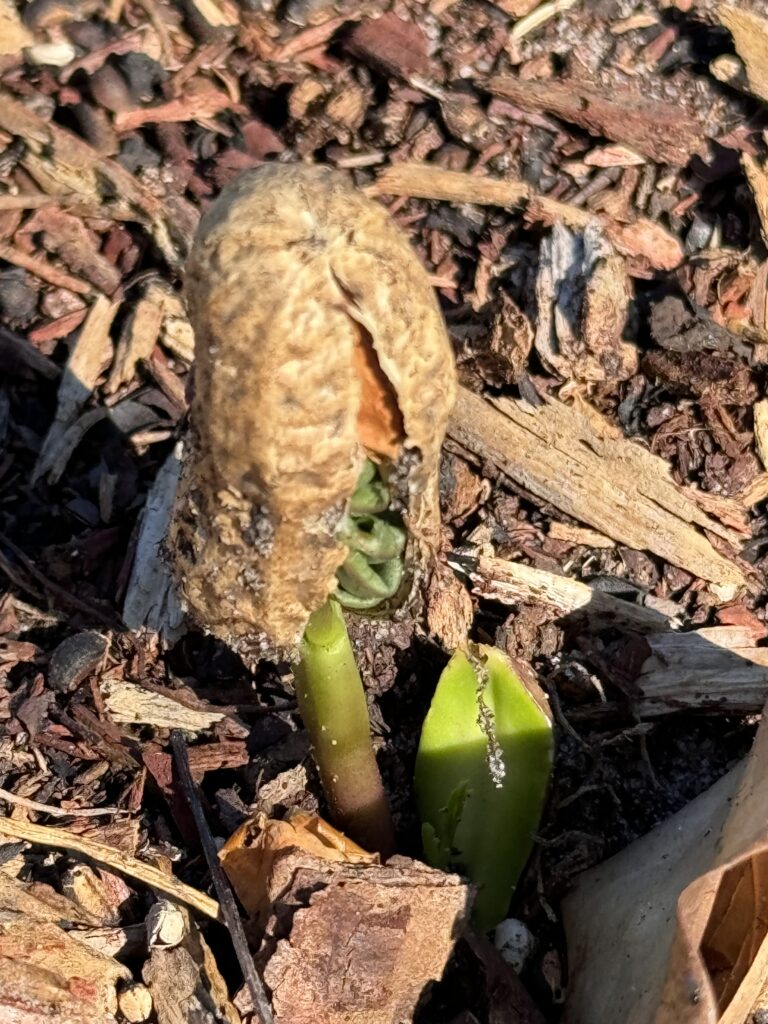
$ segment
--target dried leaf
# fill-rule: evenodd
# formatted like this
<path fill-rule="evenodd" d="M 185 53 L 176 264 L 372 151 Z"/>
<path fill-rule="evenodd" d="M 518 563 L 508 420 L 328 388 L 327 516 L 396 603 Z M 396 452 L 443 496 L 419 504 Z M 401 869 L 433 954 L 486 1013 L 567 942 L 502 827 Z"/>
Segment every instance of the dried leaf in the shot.
<path fill-rule="evenodd" d="M 566 1006 L 567 1019 L 574 1024 L 650 1024 L 656 1019 L 674 932 L 675 909 L 682 890 L 711 866 L 720 833 L 741 776 L 741 768 L 737 768 L 663 824 L 610 859 L 582 874 L 563 906 L 569 958 L 570 981 Z M 717 1017 L 700 1015 L 700 1024 L 714 1024 Z"/>
<path fill-rule="evenodd" d="M 768 717 L 764 716 L 748 759 L 672 818 L 610 860 L 586 873 L 564 905 L 572 974 L 566 1013 L 572 1024 L 589 1024 L 598 1019 L 604 1024 L 716 1024 L 744 1024 L 763 996 L 768 920 L 768 796 L 764 782 L 768 761 Z"/>
<path fill-rule="evenodd" d="M 276 857 L 288 850 L 299 850 L 314 857 L 334 863 L 378 863 L 378 855 L 367 852 L 319 817 L 298 810 L 284 820 L 269 819 L 264 813 L 246 822 L 229 838 L 220 853 L 221 863 L 243 906 L 252 917 L 264 917 L 269 910 L 267 884 Z"/>

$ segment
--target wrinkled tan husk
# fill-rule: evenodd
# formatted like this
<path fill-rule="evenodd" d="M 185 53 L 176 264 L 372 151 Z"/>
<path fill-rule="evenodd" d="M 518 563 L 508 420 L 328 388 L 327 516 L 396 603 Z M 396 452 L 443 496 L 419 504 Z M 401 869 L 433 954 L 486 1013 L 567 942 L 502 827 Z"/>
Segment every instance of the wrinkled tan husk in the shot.
<path fill-rule="evenodd" d="M 361 326 L 368 333 L 381 369 L 393 389 L 404 424 L 405 442 L 392 474 L 404 497 L 411 534 L 433 540 L 437 525 L 437 475 L 439 454 L 456 387 L 452 352 L 439 308 L 424 268 L 383 208 L 354 189 L 346 177 L 325 167 L 271 165 L 243 175 L 221 195 L 202 220 L 188 264 L 186 288 L 196 343 L 195 392 L 192 409 L 193 438 L 188 445 L 170 547 L 189 611 L 198 622 L 245 654 L 290 649 L 299 639 L 310 613 L 322 605 L 335 586 L 335 573 L 347 552 L 334 536 L 366 457 L 356 435 L 361 386 L 352 361 Z"/>

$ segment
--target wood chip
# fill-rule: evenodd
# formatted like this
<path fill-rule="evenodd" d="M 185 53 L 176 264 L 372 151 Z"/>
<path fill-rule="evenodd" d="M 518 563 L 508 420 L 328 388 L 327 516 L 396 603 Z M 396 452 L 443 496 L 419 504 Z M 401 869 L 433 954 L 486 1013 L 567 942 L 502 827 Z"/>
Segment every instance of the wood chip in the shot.
<path fill-rule="evenodd" d="M 417 23 L 403 20 L 391 10 L 380 17 L 364 20 L 352 29 L 344 48 L 355 56 L 385 73 L 407 79 L 414 75 L 425 75 L 430 71 L 426 37 Z"/>
<path fill-rule="evenodd" d="M 708 531 L 723 540 L 736 554 L 741 536 L 701 511 L 694 491 L 674 484 L 667 462 L 623 437 L 617 428 L 586 404 L 570 406 L 551 400 L 538 407 L 506 399 L 485 400 L 462 388 L 448 430 L 455 441 L 491 463 L 517 483 L 570 516 L 637 550 L 648 550 L 703 579 L 722 585 L 741 586 L 747 582 L 744 571 L 733 561 L 716 550 L 703 531 Z"/>
<path fill-rule="evenodd" d="M 611 219 L 537 193 L 524 181 L 517 179 L 499 179 L 458 171 L 447 171 L 435 166 L 402 162 L 384 169 L 373 184 L 365 190 L 373 196 L 404 195 L 433 200 L 496 206 L 507 209 L 525 205 L 527 219 L 551 225 L 560 222 L 569 228 L 584 229 L 592 220 L 601 223 L 606 235 L 621 254 L 645 259 L 650 267 L 662 270 L 672 270 L 682 262 L 684 255 L 682 243 L 660 225 L 643 217 L 630 224 L 623 224 Z"/>
<path fill-rule="evenodd" d="M 490 79 L 487 88 L 493 94 L 508 99 L 524 110 L 535 113 L 547 112 L 579 126 L 594 135 L 608 138 L 615 142 L 623 143 L 652 160 L 682 167 L 701 148 L 705 134 L 703 125 L 680 109 L 678 104 L 646 100 L 635 91 L 622 87 L 613 87 L 608 93 L 593 85 L 577 81 L 536 83 L 501 75 Z"/>
<path fill-rule="evenodd" d="M 761 234 L 764 241 L 768 244 L 768 168 L 749 153 L 745 152 L 742 155 L 742 163 L 746 176 L 754 197 L 760 223 Z"/>
<path fill-rule="evenodd" d="M 17 55 L 26 47 L 31 45 L 34 41 L 33 36 L 24 26 L 19 15 L 16 3 L 12 0 L 0 0 L 0 55 Z"/>
<path fill-rule="evenodd" d="M 33 475 L 33 480 L 41 479 L 55 464 L 59 447 L 68 429 L 72 425 L 80 410 L 91 394 L 101 374 L 112 358 L 112 346 L 109 333 L 119 305 L 102 295 L 97 298 L 90 310 L 70 355 L 59 389 L 56 415 L 43 443 Z"/>
<path fill-rule="evenodd" d="M 10 961 L 18 967 L 40 969 L 57 977 L 63 989 L 75 983 L 75 990 L 80 1000 L 85 1003 L 96 1017 L 114 1013 L 117 1009 L 116 983 L 131 979 L 130 971 L 111 957 L 107 957 L 79 942 L 56 924 L 7 913 L 0 923 L 0 963 Z M 31 997 L 35 992 L 22 992 L 23 996 Z"/>
<path fill-rule="evenodd" d="M 160 547 L 168 533 L 181 471 L 180 451 L 173 451 L 162 465 L 150 490 L 140 516 L 138 539 L 123 608 L 123 619 L 127 627 L 134 630 L 145 628 L 162 635 L 167 642 L 173 642 L 185 632 L 185 616 L 180 603 L 172 573 L 160 555 Z"/>
<path fill-rule="evenodd" d="M 615 541 L 596 531 L 555 521 L 549 524 L 548 534 L 550 538 L 568 543 L 601 549 L 608 549 L 615 546 Z"/>
<path fill-rule="evenodd" d="M 759 399 L 753 407 L 755 446 L 763 466 L 768 470 L 768 399 Z"/>
<path fill-rule="evenodd" d="M 597 223 L 593 222 L 581 232 L 573 232 L 558 222 L 542 243 L 536 286 L 538 316 L 535 337 L 535 347 L 545 366 L 563 379 L 588 381 L 627 380 L 638 371 L 638 352 L 635 345 L 624 340 L 624 331 L 627 324 L 631 291 L 624 260 L 616 254 Z"/>
<path fill-rule="evenodd" d="M 0 242 L 0 259 L 27 270 L 28 272 L 52 285 L 80 294 L 90 294 L 92 290 L 91 285 L 79 278 L 60 270 L 44 259 L 30 255 L 19 249 L 5 242 Z"/>
<path fill-rule="evenodd" d="M 714 12 L 721 23 L 732 35 L 737 53 L 744 63 L 749 87 L 753 94 L 768 103 L 768 18 L 758 13 L 743 9 L 740 5 L 720 4 Z"/>
<path fill-rule="evenodd" d="M 599 628 L 610 626 L 628 629 L 641 633 L 661 632 L 674 628 L 676 623 L 657 610 L 632 603 L 591 587 L 579 581 L 530 566 L 487 556 L 480 556 L 467 571 L 473 584 L 473 592 L 479 596 L 508 605 L 531 603 L 542 605 L 558 616 L 582 615 Z"/>
<path fill-rule="evenodd" d="M 764 632 L 758 637 L 750 626 L 714 626 L 687 633 L 663 634 L 648 638 L 650 654 L 643 664 L 636 682 L 643 694 L 637 710 L 644 717 L 650 717 L 682 709 L 753 713 L 761 710 L 768 699 L 768 648 L 756 646 L 764 637 Z"/>
<path fill-rule="evenodd" d="M 349 1024 L 352 1020 L 372 1024 L 399 1024 L 410 1019 L 426 983 L 441 976 L 459 928 L 468 913 L 469 890 L 459 877 L 437 871 L 404 857 L 394 857 L 384 866 L 320 819 L 300 813 L 287 821 L 270 821 L 263 814 L 242 826 L 223 848 L 221 861 L 238 895 L 252 915 L 268 916 L 263 953 L 269 956 L 263 978 L 272 991 L 275 1024 Z"/>
<path fill-rule="evenodd" d="M 114 124 L 117 131 L 123 133 L 134 131 L 145 124 L 161 124 L 191 121 L 205 121 L 226 110 L 241 113 L 248 112 L 239 104 L 235 104 L 225 91 L 217 89 L 207 79 L 199 79 L 194 89 L 191 83 L 185 96 L 155 106 L 141 107 L 134 110 L 122 112 L 115 115 Z"/>
<path fill-rule="evenodd" d="M 6 91 L 0 88 L 0 128 L 12 136 L 21 136 L 25 141 L 25 150 L 21 163 L 40 188 L 49 195 L 64 197 L 79 196 L 85 205 L 91 204 L 98 208 L 106 205 L 111 215 L 118 219 L 134 220 L 146 225 L 164 257 L 171 267 L 178 268 L 182 261 L 172 234 L 173 225 L 164 204 L 116 161 L 106 159 L 79 137 L 35 112 Z M 105 180 L 109 188 L 101 189 Z"/>
<path fill-rule="evenodd" d="M 156 944 L 152 946 L 149 960 L 144 966 L 142 975 L 150 993 L 158 1024 L 188 1024 L 192 1021 L 214 1020 L 218 1024 L 240 1024 L 240 1015 L 229 999 L 226 983 L 222 977 L 212 953 L 201 933 L 186 911 L 182 911 L 185 919 L 184 933 L 179 943 L 169 947 Z"/>
<path fill-rule="evenodd" d="M 174 293 L 170 293 L 165 296 L 166 319 L 163 324 L 161 335 L 161 343 L 174 355 L 191 365 L 194 360 L 194 334 L 188 318 L 184 303 L 180 296 Z"/>
<path fill-rule="evenodd" d="M 153 282 L 148 287 L 145 294 L 137 303 L 116 347 L 115 357 L 105 390 L 109 394 L 115 393 L 119 388 L 132 380 L 138 363 L 150 357 L 157 342 L 165 312 L 165 289 Z"/>
<path fill-rule="evenodd" d="M 207 729 L 224 718 L 224 714 L 218 711 L 193 709 L 168 697 L 132 683 L 117 679 L 102 679 L 99 684 L 108 713 L 115 722 L 125 724 L 146 724 L 161 728 L 177 728 L 190 732 L 197 732 Z"/>

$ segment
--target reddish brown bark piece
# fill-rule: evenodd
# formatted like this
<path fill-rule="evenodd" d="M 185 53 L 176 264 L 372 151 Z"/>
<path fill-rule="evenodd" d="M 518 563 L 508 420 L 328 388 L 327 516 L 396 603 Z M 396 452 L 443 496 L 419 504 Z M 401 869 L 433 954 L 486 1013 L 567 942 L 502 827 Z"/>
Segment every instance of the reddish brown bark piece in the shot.
<path fill-rule="evenodd" d="M 377 19 L 366 20 L 354 28 L 345 47 L 351 54 L 389 74 L 405 78 L 415 74 L 425 74 L 430 70 L 424 33 L 416 24 L 402 20 L 392 11 Z"/>
<path fill-rule="evenodd" d="M 410 1019 L 426 982 L 440 977 L 453 945 L 453 930 L 464 909 L 466 890 L 461 884 L 435 885 L 433 879 L 409 878 L 409 869 L 377 868 L 376 873 L 389 875 L 386 885 L 372 877 L 332 882 L 311 897 L 309 906 L 296 912 L 289 938 L 280 942 L 266 969 L 264 977 L 272 990 L 276 1024 L 339 1024 L 359 1021 L 368 1024 L 393 1024 Z"/>
<path fill-rule="evenodd" d="M 275 861 L 269 887 L 275 906 L 268 932 L 273 932 L 297 904 L 288 936 L 279 940 L 263 974 L 271 990 L 276 1024 L 396 1024 L 410 1019 L 426 985 L 441 976 L 468 908 L 468 888 L 458 879 L 403 858 L 394 858 L 387 866 L 330 864 L 296 851 L 289 851 Z"/>
<path fill-rule="evenodd" d="M 704 127 L 674 104 L 645 101 L 634 92 L 625 88 L 612 88 L 610 96 L 593 86 L 571 81 L 560 83 L 539 83 L 518 80 L 505 76 L 495 76 L 488 84 L 489 91 L 495 95 L 505 97 L 529 112 L 548 112 L 583 128 L 591 134 L 627 144 L 642 154 L 658 162 L 684 166 L 699 148 L 705 136 Z"/>
<path fill-rule="evenodd" d="M 426 985 L 441 976 L 469 910 L 470 890 L 457 875 L 447 875 L 404 857 L 393 857 L 384 867 L 320 818 L 299 812 L 283 822 L 260 815 L 243 825 L 228 841 L 221 854 L 222 864 L 236 892 L 260 932 L 266 923 L 260 961 L 267 961 L 263 979 L 271 989 L 275 1024 L 395 1024 L 409 1020 Z"/>

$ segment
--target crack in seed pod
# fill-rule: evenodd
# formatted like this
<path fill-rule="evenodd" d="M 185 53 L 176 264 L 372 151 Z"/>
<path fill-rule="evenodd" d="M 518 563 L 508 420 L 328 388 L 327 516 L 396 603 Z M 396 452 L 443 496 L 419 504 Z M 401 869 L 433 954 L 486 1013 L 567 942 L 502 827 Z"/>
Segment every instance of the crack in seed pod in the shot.
<path fill-rule="evenodd" d="M 454 360 L 441 313 L 427 276 L 407 240 L 381 206 L 359 193 L 345 176 L 330 169 L 297 165 L 271 165 L 242 175 L 221 194 L 202 219 L 188 263 L 186 290 L 197 350 L 190 430 L 169 549 L 189 613 L 197 622 L 247 656 L 292 651 L 309 617 L 337 588 L 336 575 L 351 553 L 342 530 L 369 454 L 375 457 L 382 480 L 372 474 L 359 497 L 358 514 L 400 510 L 407 533 L 408 574 L 416 576 L 440 537 L 437 477 L 439 454 L 456 389 Z M 367 561 L 377 578 L 368 582 L 382 594 L 402 587 L 391 558 L 375 563 Z M 380 508 L 388 489 L 392 500 Z"/>

